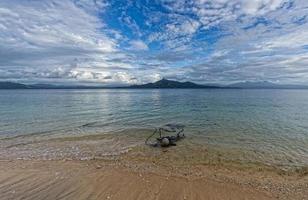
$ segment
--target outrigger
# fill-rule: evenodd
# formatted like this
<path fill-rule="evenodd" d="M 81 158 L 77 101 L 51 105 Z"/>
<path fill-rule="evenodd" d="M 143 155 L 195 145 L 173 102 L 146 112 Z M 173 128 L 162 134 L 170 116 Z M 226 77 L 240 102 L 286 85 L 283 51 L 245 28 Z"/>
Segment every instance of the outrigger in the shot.
<path fill-rule="evenodd" d="M 155 129 L 153 133 L 146 139 L 145 144 L 148 145 L 157 147 L 158 146 L 165 147 L 172 146 L 176 146 L 176 142 L 184 138 L 185 137 L 184 130 L 185 126 L 181 124 L 166 124 L 166 125 L 156 128 Z M 153 144 L 149 144 L 149 139 L 153 137 L 155 134 L 159 134 L 159 137 L 156 138 L 157 142 Z M 165 136 L 164 132 L 170 133 L 174 133 L 174 135 L 169 135 Z"/>

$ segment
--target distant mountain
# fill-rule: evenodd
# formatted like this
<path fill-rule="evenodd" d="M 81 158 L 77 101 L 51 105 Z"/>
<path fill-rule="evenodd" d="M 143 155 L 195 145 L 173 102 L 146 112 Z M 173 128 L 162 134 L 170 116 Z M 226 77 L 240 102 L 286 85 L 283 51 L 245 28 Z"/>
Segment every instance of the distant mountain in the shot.
<path fill-rule="evenodd" d="M 228 87 L 245 88 L 253 89 L 254 88 L 273 88 L 277 86 L 276 84 L 269 82 L 266 81 L 262 82 L 251 82 L 248 81 L 244 82 L 240 82 L 228 85 Z"/>
<path fill-rule="evenodd" d="M 10 82 L 0 82 L 0 89 L 27 89 L 30 87 L 28 86 L 23 84 Z"/>
<path fill-rule="evenodd" d="M 245 82 L 241 82 L 233 84 L 228 85 L 228 87 L 243 89 L 308 89 L 308 86 L 300 85 L 283 85 L 277 84 L 270 82 L 266 81 L 258 82 L 251 82 L 247 81 Z"/>
<path fill-rule="evenodd" d="M 280 85 L 265 81 L 261 82 L 241 82 L 225 86 L 211 85 L 202 85 L 191 82 L 181 82 L 164 79 L 162 79 L 156 82 L 138 85 L 111 87 L 113 86 L 94 86 L 72 85 L 62 85 L 40 84 L 36 84 L 28 85 L 19 83 L 9 82 L 0 82 L 0 89 L 163 89 L 167 88 L 182 89 L 223 89 L 308 89 L 308 86 L 300 85 Z"/>
<path fill-rule="evenodd" d="M 155 89 L 174 88 L 187 88 L 191 89 L 196 88 L 215 88 L 217 89 L 222 87 L 217 86 L 201 85 L 191 82 L 181 82 L 164 79 L 162 79 L 156 82 L 139 85 L 133 85 L 128 87 L 130 88 L 143 89 L 147 89 L 147 88 L 151 89 Z"/>
<path fill-rule="evenodd" d="M 30 88 L 35 89 L 51 89 L 59 87 L 54 85 L 48 84 L 31 84 L 33 85 L 28 85 Z"/>
<path fill-rule="evenodd" d="M 9 82 L 0 82 L 0 89 L 101 89 L 108 88 L 110 87 L 98 86 L 92 86 L 74 85 L 61 85 L 43 84 L 32 84 L 28 85 L 19 83 Z"/>

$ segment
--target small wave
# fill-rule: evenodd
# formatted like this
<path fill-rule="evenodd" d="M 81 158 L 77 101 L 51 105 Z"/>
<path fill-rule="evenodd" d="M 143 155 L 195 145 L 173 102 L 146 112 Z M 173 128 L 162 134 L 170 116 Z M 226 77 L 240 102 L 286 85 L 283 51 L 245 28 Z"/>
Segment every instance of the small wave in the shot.
<path fill-rule="evenodd" d="M 89 122 L 91 123 L 87 123 L 80 126 L 81 127 L 94 127 L 96 123 L 97 125 L 97 122 Z"/>
<path fill-rule="evenodd" d="M 29 133 L 18 135 L 11 136 L 2 138 L 1 137 L 0 141 L 4 141 L 9 140 L 21 138 L 32 137 L 38 135 L 42 136 L 45 135 L 51 134 L 55 132 L 68 130 L 63 128 L 61 129 L 51 130 L 41 131 Z"/>
<path fill-rule="evenodd" d="M 86 123 L 78 127 L 79 128 L 89 128 L 104 127 L 110 125 L 114 124 L 113 123 L 113 122 L 106 123 L 108 122 L 106 122 L 104 123 L 96 121 L 97 122 L 92 122 Z"/>

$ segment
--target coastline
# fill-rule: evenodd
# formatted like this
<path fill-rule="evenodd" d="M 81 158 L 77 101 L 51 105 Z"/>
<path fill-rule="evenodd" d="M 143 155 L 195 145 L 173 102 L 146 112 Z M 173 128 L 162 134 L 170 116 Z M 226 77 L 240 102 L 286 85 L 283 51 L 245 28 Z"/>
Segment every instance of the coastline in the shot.
<path fill-rule="evenodd" d="M 180 165 L 164 164 L 159 159 L 140 160 L 126 154 L 120 156 L 114 156 L 97 159 L 85 160 L 72 160 L 68 159 L 60 160 L 0 160 L 0 187 L 1 199 L 171 199 L 253 199 L 305 199 L 308 195 L 308 178 L 307 174 L 280 174 L 276 171 L 266 170 L 256 170 L 252 168 L 240 169 L 233 167 L 227 167 L 220 165 Z"/>
<path fill-rule="evenodd" d="M 166 148 L 155 148 L 143 145 L 143 137 L 148 134 L 144 129 L 131 131 L 133 136 L 127 132 L 123 134 L 103 134 L 67 137 L 42 137 L 35 138 L 27 136 L 1 140 L 0 163 L 0 189 L 1 199 L 114 199 L 206 199 L 280 199 L 285 200 L 289 199 L 300 200 L 307 198 L 308 194 L 308 167 L 285 169 L 283 166 L 267 165 L 261 162 L 249 162 L 249 160 L 242 160 L 238 150 L 233 152 L 218 146 L 214 148 L 205 144 L 198 144 L 191 138 L 187 138 L 174 147 Z M 115 149 L 124 150 L 120 153 L 104 155 L 104 153 Z M 239 152 L 248 156 L 247 152 Z"/>

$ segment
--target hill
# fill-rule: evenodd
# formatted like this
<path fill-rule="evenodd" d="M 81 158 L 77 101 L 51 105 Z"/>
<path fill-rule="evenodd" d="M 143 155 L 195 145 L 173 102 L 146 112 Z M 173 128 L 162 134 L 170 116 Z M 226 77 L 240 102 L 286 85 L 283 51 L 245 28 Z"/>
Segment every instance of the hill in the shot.
<path fill-rule="evenodd" d="M 142 89 L 142 88 L 146 89 L 147 88 L 151 89 L 160 88 L 162 89 L 167 88 L 185 88 L 189 89 L 200 88 L 222 88 L 218 86 L 201 85 L 191 82 L 181 82 L 164 79 L 162 79 L 156 82 L 139 85 L 133 85 L 128 87 L 131 88 L 138 88 Z"/>
<path fill-rule="evenodd" d="M 124 86 L 96 86 L 74 85 L 63 85 L 41 84 L 36 84 L 28 85 L 19 83 L 9 82 L 0 82 L 0 89 L 169 89 L 167 88 L 174 89 L 308 89 L 308 86 L 302 85 L 284 85 L 276 84 L 269 82 L 265 81 L 261 82 L 241 82 L 228 85 L 224 86 L 210 85 L 202 85 L 187 81 L 188 82 L 182 82 L 164 79 L 162 79 L 156 82 L 138 85 Z"/>
<path fill-rule="evenodd" d="M 24 84 L 9 82 L 0 82 L 0 89 L 27 89 L 30 87 Z"/>

